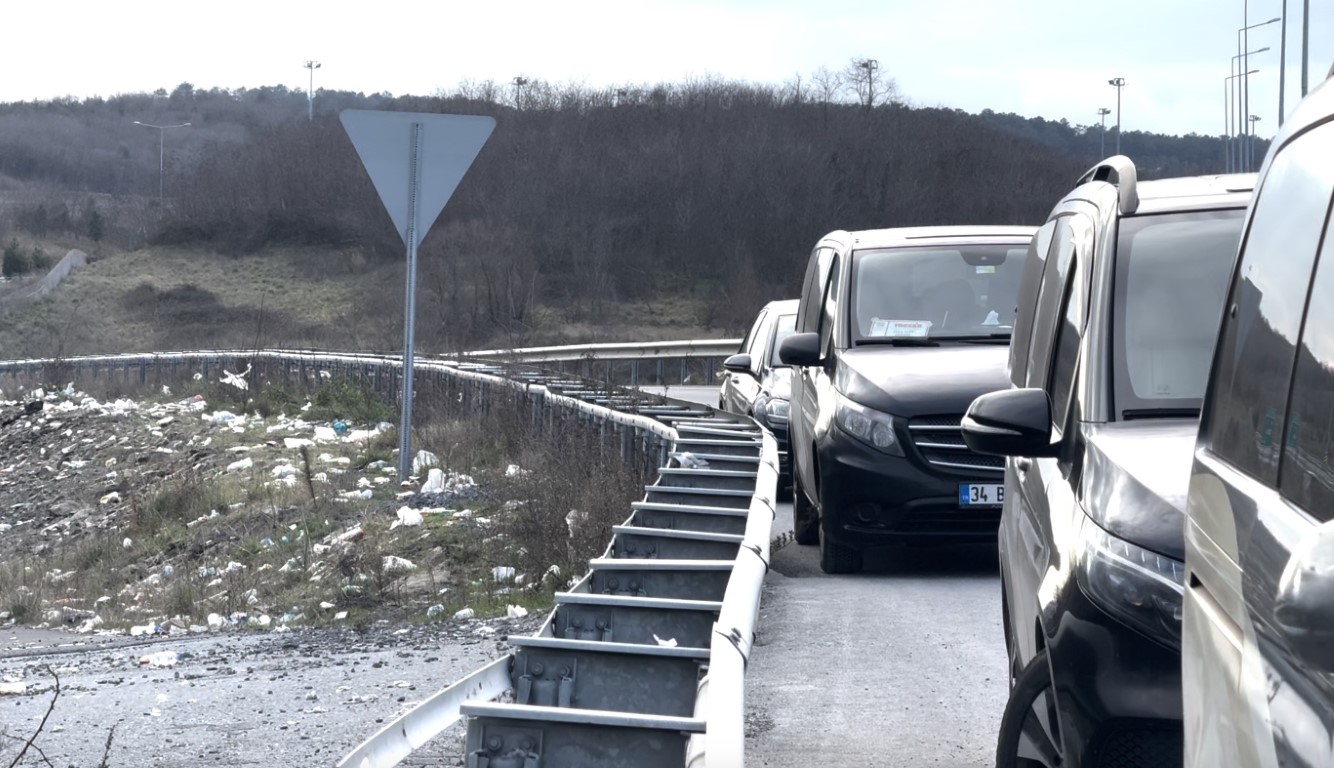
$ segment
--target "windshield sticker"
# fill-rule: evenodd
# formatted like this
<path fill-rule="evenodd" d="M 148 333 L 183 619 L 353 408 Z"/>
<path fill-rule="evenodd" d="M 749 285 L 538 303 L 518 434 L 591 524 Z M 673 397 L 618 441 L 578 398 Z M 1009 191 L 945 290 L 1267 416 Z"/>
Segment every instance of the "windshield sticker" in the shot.
<path fill-rule="evenodd" d="M 924 338 L 928 336 L 933 323 L 925 320 L 887 320 L 873 317 L 868 337 Z"/>
<path fill-rule="evenodd" d="M 976 267 L 976 274 L 994 274 L 996 270 L 995 265 L 980 265 Z"/>

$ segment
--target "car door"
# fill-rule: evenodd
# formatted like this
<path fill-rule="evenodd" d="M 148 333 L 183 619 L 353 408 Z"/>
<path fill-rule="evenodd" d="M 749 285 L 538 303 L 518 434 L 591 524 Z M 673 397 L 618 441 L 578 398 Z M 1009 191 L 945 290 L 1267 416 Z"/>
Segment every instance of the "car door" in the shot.
<path fill-rule="evenodd" d="M 818 407 L 816 380 L 820 366 L 796 368 L 792 380 L 792 410 L 790 418 L 791 439 L 790 448 L 795 473 L 805 488 L 814 489 L 812 446 Z M 834 248 L 823 244 L 813 252 L 808 270 L 798 311 L 797 333 L 820 333 L 824 298 L 834 257 Z"/>
<path fill-rule="evenodd" d="M 1008 546 L 1006 567 L 1014 621 L 1026 629 L 1037 625 L 1043 595 L 1050 597 L 1052 590 L 1044 589 L 1043 582 L 1067 570 L 1060 542 L 1068 535 L 1075 506 L 1073 492 L 1067 480 L 1074 457 L 1068 447 L 1076 441 L 1078 418 L 1072 404 L 1083 329 L 1087 318 L 1088 282 L 1086 274 L 1092 268 L 1093 222 L 1088 213 L 1077 209 L 1064 212 L 1057 218 L 1037 297 L 1024 382 L 1025 386 L 1045 389 L 1052 406 L 1052 437 L 1064 446 L 1059 456 L 1038 458 L 1018 457 L 1011 459 L 1019 503 L 1003 514 Z M 1018 631 L 1014 639 L 1020 643 L 1017 659 L 1024 664 L 1037 653 L 1037 637 L 1026 631 Z"/>
<path fill-rule="evenodd" d="M 1256 199 L 1219 337 L 1191 484 L 1187 558 L 1189 594 L 1185 606 L 1183 649 L 1186 759 L 1192 766 L 1327 766 L 1334 762 L 1334 642 L 1306 648 L 1309 637 L 1334 634 L 1334 594 L 1296 611 L 1285 595 L 1285 579 L 1298 553 L 1334 515 L 1334 343 L 1334 244 L 1325 228 L 1334 187 L 1334 125 L 1315 129 L 1275 155 Z M 1305 563 L 1316 571 L 1334 572 L 1334 556 Z"/>

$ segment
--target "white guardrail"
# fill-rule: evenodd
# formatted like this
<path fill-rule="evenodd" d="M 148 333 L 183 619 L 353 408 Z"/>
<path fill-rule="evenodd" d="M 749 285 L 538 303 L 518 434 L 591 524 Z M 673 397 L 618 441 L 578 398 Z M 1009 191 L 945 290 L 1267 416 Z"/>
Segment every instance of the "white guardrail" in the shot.
<path fill-rule="evenodd" d="M 704 722 L 703 732 L 691 731 L 684 756 L 687 768 L 738 768 L 744 764 L 745 666 L 752 650 L 761 588 L 768 567 L 778 470 L 776 443 L 770 434 L 731 432 L 759 448 L 754 492 L 746 509 L 744 530 L 710 637 L 705 671 L 696 688 L 693 717 Z M 565 377 L 543 376 L 481 360 L 540 362 L 588 359 L 650 359 L 668 357 L 720 357 L 737 349 L 739 339 L 635 344 L 601 344 L 473 352 L 462 356 L 467 361 L 416 359 L 417 375 L 427 373 L 524 393 L 540 403 L 580 413 L 600 423 L 612 422 L 675 444 L 682 439 L 675 422 L 697 435 L 724 434 L 710 425 L 730 420 L 750 431 L 750 421 L 703 406 L 661 399 L 664 405 L 640 408 L 644 413 L 618 411 L 604 384 L 598 384 L 602 404 L 578 396 L 592 392 Z M 156 377 L 189 375 L 181 366 L 211 368 L 217 373 L 239 361 L 296 366 L 319 383 L 321 369 L 340 366 L 398 375 L 402 361 L 390 356 L 349 353 L 265 350 L 257 351 L 199 351 L 0 361 L 0 375 L 38 375 L 55 370 L 77 374 L 137 370 L 142 381 L 151 367 Z M 463 706 L 500 697 L 513 689 L 512 652 L 437 693 L 386 726 L 341 760 L 339 766 L 366 768 L 395 765 L 464 717 Z M 604 724 L 627 727 L 651 722 L 651 716 L 610 713 Z M 554 609 L 543 628 L 547 633 L 556 613 Z M 614 541 L 600 561 L 613 557 Z M 678 600 L 665 602 L 705 604 L 697 601 Z M 683 718 L 657 718 L 690 723 Z M 579 583 L 583 588 L 592 574 Z"/>

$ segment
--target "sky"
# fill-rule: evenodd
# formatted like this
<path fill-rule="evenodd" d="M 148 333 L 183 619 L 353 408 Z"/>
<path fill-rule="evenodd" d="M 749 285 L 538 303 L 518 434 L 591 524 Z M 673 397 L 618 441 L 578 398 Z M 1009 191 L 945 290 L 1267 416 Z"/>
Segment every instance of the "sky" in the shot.
<path fill-rule="evenodd" d="M 159 0 L 67 0 L 61 3 L 0 0 L 6 35 L 0 50 L 0 102 L 145 92 L 189 82 L 199 88 L 233 88 L 283 84 L 303 91 L 308 85 L 307 59 L 322 63 L 314 72 L 315 88 L 428 95 L 467 79 L 508 82 L 516 75 L 597 86 L 678 81 L 705 76 L 777 84 L 822 68 L 841 69 L 853 58 L 875 58 L 909 104 L 1016 113 L 1085 125 L 1097 123 L 1099 107 L 1110 108 L 1109 127 L 1116 121 L 1117 95 L 1108 78 L 1125 77 L 1120 109 L 1124 130 L 1221 135 L 1225 129 L 1224 84 L 1245 18 L 1252 24 L 1280 16 L 1283 0 L 1122 0 L 1112 3 L 1045 0 L 600 0 L 478 2 L 387 0 L 357 4 L 284 0 L 190 3 Z M 1249 30 L 1250 49 L 1271 49 L 1250 57 L 1250 113 L 1260 117 L 1256 133 L 1269 137 L 1277 127 L 1280 23 Z M 1334 62 L 1334 2 L 1311 1 L 1309 86 L 1322 81 Z M 1301 0 L 1286 0 L 1289 10 L 1285 114 L 1300 96 Z"/>

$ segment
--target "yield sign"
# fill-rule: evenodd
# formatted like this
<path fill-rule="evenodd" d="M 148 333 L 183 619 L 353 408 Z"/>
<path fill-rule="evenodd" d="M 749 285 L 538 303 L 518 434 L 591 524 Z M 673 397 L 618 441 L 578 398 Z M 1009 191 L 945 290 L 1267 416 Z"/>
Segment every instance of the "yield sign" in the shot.
<path fill-rule="evenodd" d="M 495 121 L 492 117 L 364 110 L 343 110 L 340 119 L 405 245 L 416 250 L 494 129 Z M 410 229 L 415 237 L 409 241 Z"/>

